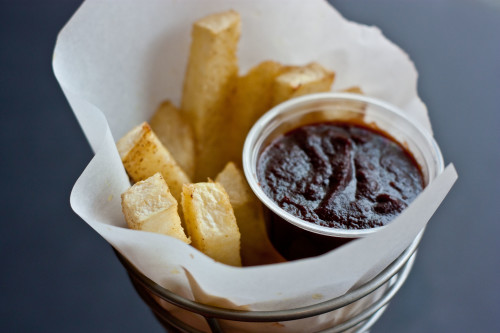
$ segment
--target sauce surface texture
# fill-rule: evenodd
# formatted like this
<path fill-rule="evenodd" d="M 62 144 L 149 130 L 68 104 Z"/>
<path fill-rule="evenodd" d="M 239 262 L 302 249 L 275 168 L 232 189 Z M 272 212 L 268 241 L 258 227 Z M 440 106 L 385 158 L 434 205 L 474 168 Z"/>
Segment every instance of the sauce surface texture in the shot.
<path fill-rule="evenodd" d="M 264 192 L 286 211 L 304 220 L 324 226 L 347 229 L 362 229 L 385 225 L 399 213 L 423 190 L 423 176 L 412 155 L 400 145 L 381 132 L 358 125 L 347 123 L 319 123 L 304 126 L 293 130 L 275 139 L 262 153 L 259 159 L 257 169 L 259 182 Z"/>

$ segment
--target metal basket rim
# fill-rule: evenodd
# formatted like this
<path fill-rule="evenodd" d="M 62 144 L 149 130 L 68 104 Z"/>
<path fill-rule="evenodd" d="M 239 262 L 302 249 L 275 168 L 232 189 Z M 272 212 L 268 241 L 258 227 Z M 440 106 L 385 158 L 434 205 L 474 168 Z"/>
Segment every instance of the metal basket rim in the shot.
<path fill-rule="evenodd" d="M 391 284 L 382 296 L 376 301 L 370 305 L 361 312 L 334 326 L 315 333 L 339 333 L 357 327 L 356 332 L 365 332 L 373 325 L 382 314 L 390 301 L 399 290 L 406 280 L 412 268 L 416 253 L 416 251 L 403 266 L 400 272 L 391 279 L 389 283 Z M 132 277 L 131 278 L 132 284 L 140 296 L 149 306 L 152 311 L 159 321 L 168 329 L 174 329 L 179 330 L 184 333 L 203 333 L 203 332 L 176 318 L 157 302 L 153 296 Z M 205 317 L 206 320 L 212 333 L 222 333 L 223 331 L 217 318 Z"/>
<path fill-rule="evenodd" d="M 189 311 L 199 314 L 205 317 L 239 321 L 257 322 L 286 321 L 310 317 L 335 310 L 348 305 L 362 298 L 371 293 L 383 285 L 401 270 L 410 258 L 416 251 L 425 230 L 422 230 L 407 248 L 387 267 L 373 279 L 341 296 L 314 304 L 293 309 L 261 311 L 248 311 L 223 308 L 204 304 L 182 297 L 152 281 L 127 259 L 115 249 L 113 248 L 118 258 L 131 277 L 138 282 L 151 293 L 167 302 Z"/>

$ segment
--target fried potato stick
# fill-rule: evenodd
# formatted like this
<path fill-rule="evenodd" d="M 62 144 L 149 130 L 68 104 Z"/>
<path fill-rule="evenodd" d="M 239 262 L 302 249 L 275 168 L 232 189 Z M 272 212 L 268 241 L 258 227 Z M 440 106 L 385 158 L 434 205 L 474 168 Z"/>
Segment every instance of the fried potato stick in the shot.
<path fill-rule="evenodd" d="M 191 238 L 193 246 L 215 260 L 230 265 L 237 266 L 241 266 L 240 247 L 240 234 L 229 198 L 225 190 L 219 183 L 196 183 L 183 186 L 182 200 L 182 204 L 186 227 L 188 234 Z"/>
<path fill-rule="evenodd" d="M 148 124 L 145 122 L 140 125 L 135 127 L 117 142 L 117 147 L 124 166 L 128 174 L 134 183 L 148 178 L 158 172 L 161 173 L 175 199 L 180 202 L 181 197 L 182 185 L 190 183 L 190 179 L 177 163 L 170 152 L 165 148 Z"/>
<path fill-rule="evenodd" d="M 292 98 L 313 93 L 330 91 L 331 86 L 335 77 L 335 73 L 326 69 L 317 63 L 313 62 L 304 66 L 289 66 L 275 79 L 273 93 L 273 106 Z"/>
<path fill-rule="evenodd" d="M 178 212 L 178 204 L 170 192 L 166 183 L 160 173 L 157 173 L 143 181 L 139 181 L 122 194 L 122 210 L 129 228 L 163 234 L 174 237 L 188 244 L 190 243 L 184 232 Z"/>
<path fill-rule="evenodd" d="M 162 143 L 167 149 L 190 178 L 194 177 L 195 163 L 195 149 L 194 134 L 189 123 L 185 118 L 182 112 L 169 101 L 164 101 L 158 108 L 150 120 L 150 125 L 152 129 Z"/>
<path fill-rule="evenodd" d="M 183 90 L 181 108 L 192 121 L 196 142 L 196 155 L 197 159 L 195 176 L 195 180 L 204 180 L 208 177 L 214 177 L 227 161 L 229 153 L 224 149 L 229 136 L 227 126 L 234 112 L 227 107 L 229 97 L 233 91 L 238 72 L 237 55 L 237 45 L 239 40 L 241 28 L 241 21 L 238 13 L 231 10 L 224 12 L 210 15 L 199 20 L 193 24 L 192 35 L 192 40 Z"/>

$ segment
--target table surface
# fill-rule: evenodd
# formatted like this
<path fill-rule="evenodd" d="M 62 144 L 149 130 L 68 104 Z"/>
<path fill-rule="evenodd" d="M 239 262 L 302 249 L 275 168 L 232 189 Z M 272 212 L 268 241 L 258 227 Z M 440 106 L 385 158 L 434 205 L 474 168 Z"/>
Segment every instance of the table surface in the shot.
<path fill-rule="evenodd" d="M 2 208 L 0 251 L 2 258 L 0 317 L 0 331 L 5 332 L 162 332 L 162 328 L 136 294 L 109 245 L 73 213 L 69 205 L 69 194 L 74 183 L 92 157 L 92 153 L 52 73 L 51 58 L 57 33 L 78 7 L 81 0 L 12 1 L 0 0 L 0 103 L 1 173 L 4 177 L 0 200 Z M 348 18 L 366 24 L 379 26 L 385 35 L 407 51 L 420 73 L 418 90 L 428 107 L 436 138 L 441 147 L 446 162 L 454 162 L 460 177 L 452 191 L 432 219 L 424 236 L 413 271 L 372 332 L 500 332 L 500 286 L 500 244 L 497 239 L 500 234 L 500 198 L 499 194 L 500 140 L 500 1 L 492 0 L 332 0 L 333 5 Z"/>

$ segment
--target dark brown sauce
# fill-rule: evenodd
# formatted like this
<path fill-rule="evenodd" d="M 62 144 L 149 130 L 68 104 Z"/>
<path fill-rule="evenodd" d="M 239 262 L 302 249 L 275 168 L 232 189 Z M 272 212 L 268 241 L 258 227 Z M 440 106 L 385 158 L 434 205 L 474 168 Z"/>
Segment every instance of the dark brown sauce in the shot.
<path fill-rule="evenodd" d="M 282 208 L 288 212 L 302 219 L 322 226 L 346 229 L 364 229 L 385 225 L 404 209 L 423 189 L 423 179 L 421 171 L 412 155 L 402 146 L 385 133 L 359 124 L 336 122 L 329 123 L 325 122 L 303 126 L 293 130 L 275 139 L 262 153 L 259 159 L 257 169 L 259 182 L 264 192 Z"/>

